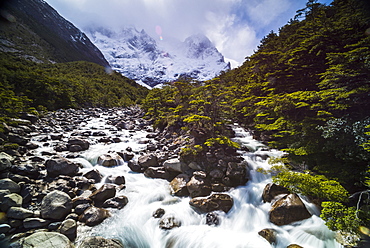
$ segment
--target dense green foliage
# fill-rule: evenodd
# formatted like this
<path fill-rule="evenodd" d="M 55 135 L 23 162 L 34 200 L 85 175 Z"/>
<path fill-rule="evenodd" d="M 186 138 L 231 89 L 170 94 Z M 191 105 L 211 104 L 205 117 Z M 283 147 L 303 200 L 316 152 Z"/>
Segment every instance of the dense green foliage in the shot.
<path fill-rule="evenodd" d="M 298 193 L 305 195 L 327 200 L 337 201 L 344 202 L 348 201 L 348 193 L 337 181 L 328 179 L 323 175 L 312 175 L 308 173 L 303 173 L 295 172 L 288 170 L 282 170 L 277 177 L 274 178 L 274 182 L 280 185 L 288 188 L 291 192 Z"/>
<path fill-rule="evenodd" d="M 330 206 L 345 206 L 341 211 L 345 214 L 350 203 L 344 203 L 344 199 L 348 194 L 340 184 L 350 193 L 367 189 L 370 157 L 369 147 L 370 101 L 370 10 L 366 0 L 334 0 L 330 6 L 321 5 L 314 0 L 309 0 L 305 8 L 297 12 L 297 16 L 276 33 L 272 32 L 265 37 L 253 55 L 247 58 L 242 66 L 226 73 L 211 81 L 200 83 L 183 80 L 150 92 L 144 106 L 156 122 L 157 126 L 176 125 L 192 131 L 195 138 L 201 132 L 207 134 L 203 142 L 207 139 L 220 137 L 228 120 L 237 122 L 254 131 L 255 135 L 272 147 L 284 150 L 288 153 L 288 159 L 293 167 L 312 171 L 316 175 L 283 173 L 278 176 L 279 182 L 294 185 L 301 190 L 305 191 L 316 184 L 315 192 L 305 192 L 332 202 L 325 205 L 325 217 L 332 228 L 344 220 L 333 216 L 327 217 L 335 212 L 330 210 Z M 361 224 L 370 226 L 366 219 Z M 356 209 L 357 214 L 364 210 Z"/>
<path fill-rule="evenodd" d="M 14 117 L 21 111 L 27 111 L 31 108 L 54 110 L 61 108 L 94 107 L 105 107 L 126 106 L 138 103 L 145 97 L 148 91 L 146 88 L 138 85 L 132 80 L 126 78 L 115 72 L 106 72 L 105 68 L 96 64 L 88 62 L 75 62 L 52 64 L 42 64 L 19 58 L 4 53 L 0 55 L 0 101 L 1 105 L 0 112 L 0 117 Z"/>

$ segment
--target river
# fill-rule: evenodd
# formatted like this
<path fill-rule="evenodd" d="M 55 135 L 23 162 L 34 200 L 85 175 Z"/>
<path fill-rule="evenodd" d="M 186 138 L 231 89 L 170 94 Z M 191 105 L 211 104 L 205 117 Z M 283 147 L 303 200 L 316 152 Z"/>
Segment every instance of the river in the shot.
<path fill-rule="evenodd" d="M 306 248 L 329 248 L 342 247 L 335 239 L 335 233 L 329 230 L 318 216 L 319 212 L 313 204 L 303 200 L 309 212 L 313 214 L 311 218 L 289 225 L 277 226 L 269 221 L 269 212 L 272 204 L 262 202 L 262 193 L 266 184 L 271 182 L 271 175 L 258 172 L 258 168 L 268 170 L 271 166 L 265 158 L 270 157 L 278 157 L 284 154 L 280 151 L 268 149 L 261 143 L 253 139 L 251 135 L 236 124 L 234 126 L 236 136 L 233 140 L 249 148 L 250 152 L 243 152 L 242 156 L 249 164 L 249 180 L 245 185 L 234 188 L 225 193 L 229 194 L 234 199 L 234 205 L 228 213 L 218 212 L 219 225 L 206 225 L 206 214 L 196 212 L 189 204 L 189 197 L 178 197 L 171 195 L 169 182 L 165 180 L 147 178 L 141 173 L 132 172 L 124 161 L 120 161 L 121 165 L 109 168 L 98 165 L 97 160 L 99 156 L 110 151 L 120 151 L 130 147 L 136 154 L 134 160 L 147 146 L 138 141 L 146 139 L 147 131 L 117 130 L 105 123 L 108 117 L 103 114 L 101 116 L 87 120 L 80 127 L 80 131 L 88 130 L 105 131 L 109 130 L 121 138 L 123 142 L 108 144 L 93 142 L 88 150 L 81 153 L 81 157 L 73 159 L 83 165 L 82 171 L 88 171 L 96 167 L 104 176 L 115 175 L 124 175 L 126 182 L 126 187 L 117 193 L 128 197 L 129 203 L 121 210 L 110 209 L 112 216 L 93 228 L 81 226 L 79 230 L 79 240 L 85 236 L 102 236 L 106 238 L 116 238 L 122 240 L 124 247 L 137 248 L 237 248 L 268 247 L 285 248 L 291 244 L 296 244 Z M 164 217 L 174 217 L 182 226 L 167 230 L 159 229 L 159 219 L 153 217 L 153 213 L 159 208 L 164 209 L 165 213 Z M 277 235 L 276 242 L 271 244 L 257 233 L 266 227 L 276 230 Z"/>

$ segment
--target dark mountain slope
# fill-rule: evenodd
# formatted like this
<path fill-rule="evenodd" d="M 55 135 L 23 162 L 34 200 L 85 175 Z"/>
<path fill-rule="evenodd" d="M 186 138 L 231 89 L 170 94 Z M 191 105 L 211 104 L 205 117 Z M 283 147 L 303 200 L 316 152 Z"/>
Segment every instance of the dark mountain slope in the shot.
<path fill-rule="evenodd" d="M 108 63 L 102 54 L 91 42 L 84 33 L 83 33 L 71 23 L 58 14 L 54 9 L 45 2 L 41 0 L 12 0 L 1 3 L 0 40 L 0 51 L 6 52 L 10 52 L 18 56 L 26 57 L 39 62 L 57 62 L 86 61 L 93 62 L 103 66 L 108 66 Z"/>

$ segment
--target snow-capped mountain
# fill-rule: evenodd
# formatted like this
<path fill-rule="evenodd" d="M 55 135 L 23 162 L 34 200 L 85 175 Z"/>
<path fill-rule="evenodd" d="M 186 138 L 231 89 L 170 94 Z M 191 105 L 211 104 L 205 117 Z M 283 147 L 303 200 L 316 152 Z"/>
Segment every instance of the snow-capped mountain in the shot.
<path fill-rule="evenodd" d="M 184 76 L 193 78 L 201 81 L 208 80 L 218 75 L 222 71 L 230 70 L 230 64 L 226 63 L 222 54 L 217 50 L 206 36 L 202 35 L 195 35 L 188 38 L 183 42 L 175 40 L 160 40 L 157 42 L 143 30 L 139 31 L 132 27 L 122 29 L 119 33 L 104 28 L 90 29 L 84 30 L 87 35 L 103 54 L 113 69 L 119 72 L 123 75 L 136 81 L 144 83 L 150 86 L 172 81 Z"/>

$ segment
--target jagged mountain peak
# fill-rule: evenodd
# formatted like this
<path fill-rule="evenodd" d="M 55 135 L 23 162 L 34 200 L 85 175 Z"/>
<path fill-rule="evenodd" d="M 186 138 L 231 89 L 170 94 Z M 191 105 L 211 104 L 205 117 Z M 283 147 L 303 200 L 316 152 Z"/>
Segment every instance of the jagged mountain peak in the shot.
<path fill-rule="evenodd" d="M 222 71 L 230 70 L 230 65 L 224 62 L 224 58 L 205 35 L 201 34 L 193 35 L 189 37 L 183 42 L 173 39 L 162 40 L 157 42 L 143 30 L 139 31 L 133 27 L 127 27 L 117 31 L 95 28 L 86 29 L 86 33 L 93 42 L 102 52 L 114 70 L 118 71 L 127 77 L 151 86 L 176 80 L 180 77 L 184 76 L 193 78 L 201 81 L 208 80 L 216 76 Z"/>
<path fill-rule="evenodd" d="M 211 41 L 204 35 L 199 33 L 199 34 L 192 35 L 187 38 L 186 38 L 184 42 L 189 46 L 194 46 L 201 47 L 205 48 L 214 47 Z"/>

